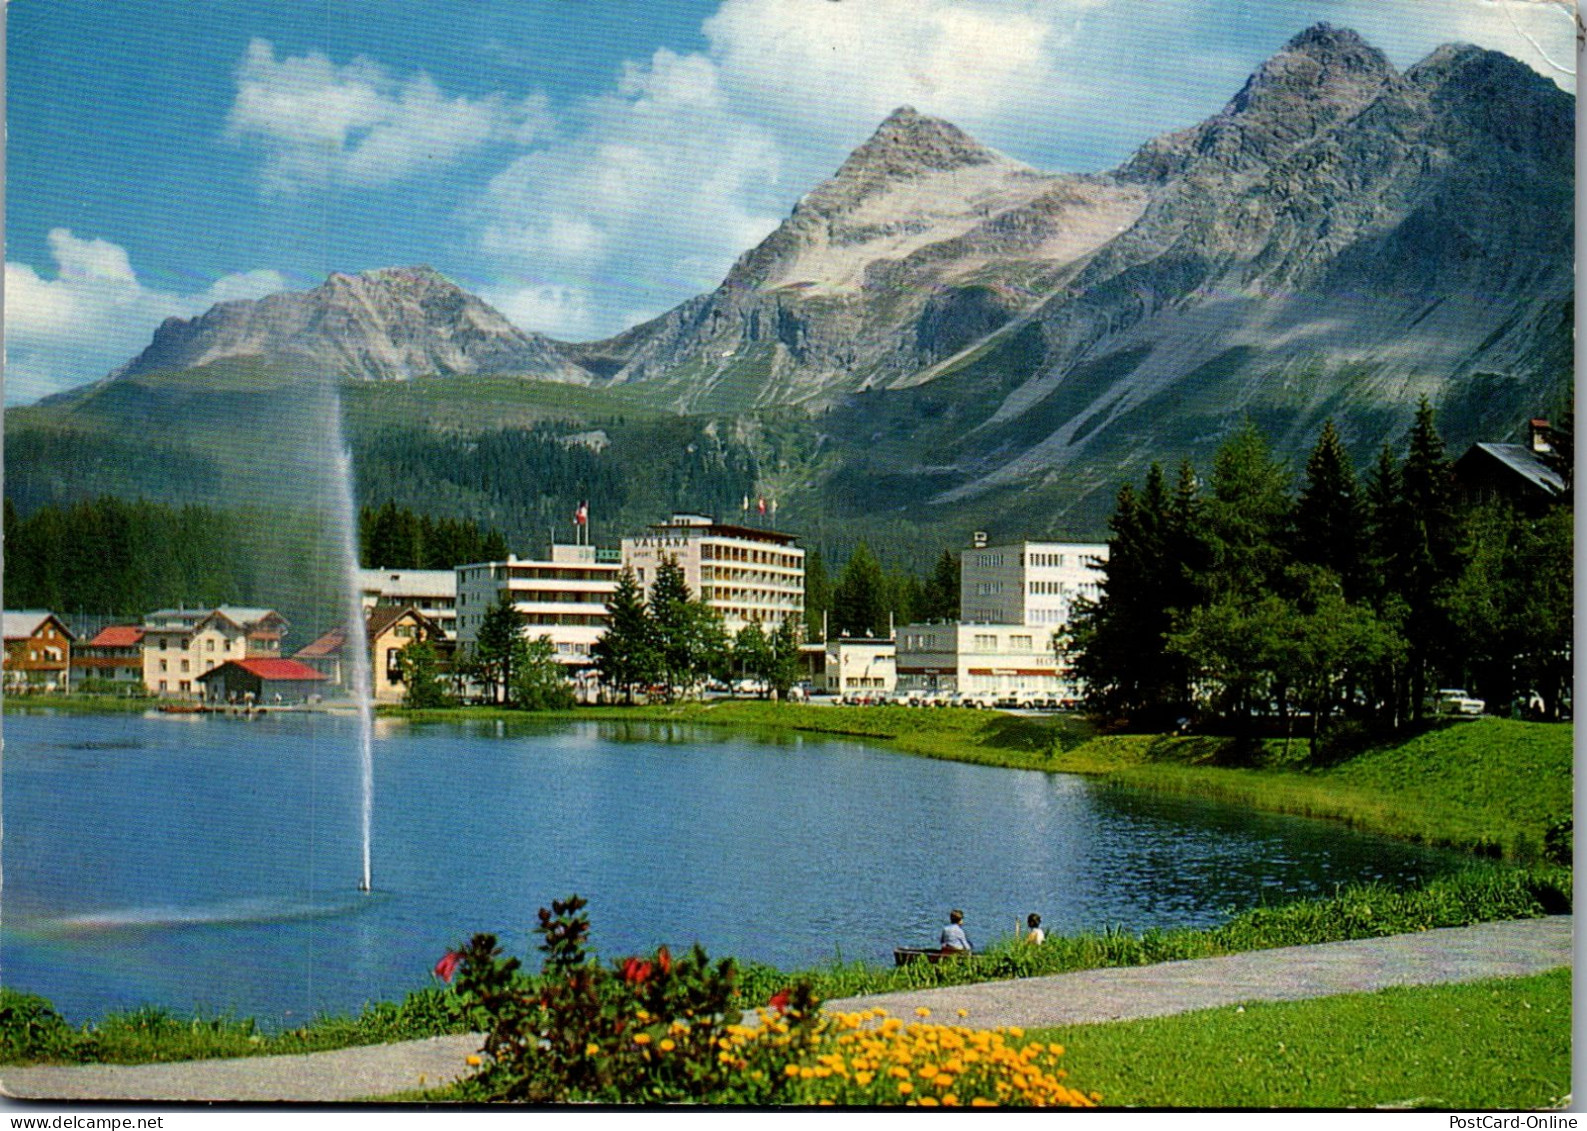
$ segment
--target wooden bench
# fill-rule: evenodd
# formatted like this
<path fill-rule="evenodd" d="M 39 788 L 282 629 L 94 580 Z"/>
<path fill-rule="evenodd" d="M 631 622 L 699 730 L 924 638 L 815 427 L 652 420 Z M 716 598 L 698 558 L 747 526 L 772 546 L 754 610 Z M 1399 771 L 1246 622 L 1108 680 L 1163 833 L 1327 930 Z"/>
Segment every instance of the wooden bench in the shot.
<path fill-rule="evenodd" d="M 922 960 L 934 963 L 950 960 L 966 959 L 971 957 L 970 952 L 949 950 L 905 947 L 899 947 L 894 950 L 895 966 L 901 967 L 911 962 Z"/>

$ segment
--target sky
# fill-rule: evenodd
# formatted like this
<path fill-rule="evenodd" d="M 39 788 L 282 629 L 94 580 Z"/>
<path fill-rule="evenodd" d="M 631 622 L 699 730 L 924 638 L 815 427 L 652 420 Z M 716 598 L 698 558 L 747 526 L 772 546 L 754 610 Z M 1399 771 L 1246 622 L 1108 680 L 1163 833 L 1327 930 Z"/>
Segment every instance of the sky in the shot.
<path fill-rule="evenodd" d="M 12 0 L 6 6 L 5 403 L 23 403 L 100 378 L 142 350 L 163 318 L 197 316 L 215 302 L 316 287 L 328 273 L 427 263 L 497 307 L 520 327 L 572 342 L 606 337 L 717 285 L 737 256 L 761 240 L 898 105 L 946 118 L 994 148 L 1045 171 L 1104 171 L 1149 138 L 1215 114 L 1259 64 L 1305 27 L 1322 20 L 1357 30 L 1403 70 L 1443 42 L 1462 41 L 1507 52 L 1574 92 L 1575 44 L 1571 0 L 635 0 L 253 0 Z"/>

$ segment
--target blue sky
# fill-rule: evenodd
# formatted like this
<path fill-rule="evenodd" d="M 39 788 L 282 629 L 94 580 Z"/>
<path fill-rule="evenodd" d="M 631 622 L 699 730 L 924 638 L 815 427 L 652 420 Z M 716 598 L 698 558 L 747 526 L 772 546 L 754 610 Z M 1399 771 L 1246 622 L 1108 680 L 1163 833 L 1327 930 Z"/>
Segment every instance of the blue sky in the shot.
<path fill-rule="evenodd" d="M 1214 114 L 1259 63 L 1318 19 L 1357 29 L 1404 68 L 1444 41 L 1467 41 L 1509 52 L 1573 91 L 1574 47 L 1570 0 L 653 0 L 572 4 L 563 0 L 253 0 L 14 0 L 7 6 L 6 403 L 19 403 L 99 378 L 142 348 L 162 318 L 195 316 L 215 301 L 316 286 L 327 273 L 426 262 L 490 301 L 522 327 L 573 341 L 606 336 L 709 288 L 899 104 L 950 119 L 988 145 L 1045 170 L 1095 171 L 1114 166 L 1147 138 Z"/>

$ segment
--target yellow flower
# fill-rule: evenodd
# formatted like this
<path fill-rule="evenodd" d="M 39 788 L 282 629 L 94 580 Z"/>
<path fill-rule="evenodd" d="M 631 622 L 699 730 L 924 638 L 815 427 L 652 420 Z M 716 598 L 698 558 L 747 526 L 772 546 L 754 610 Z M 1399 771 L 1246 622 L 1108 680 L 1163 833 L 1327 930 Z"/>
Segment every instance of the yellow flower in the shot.
<path fill-rule="evenodd" d="M 1063 1045 L 1054 1043 L 1048 1045 L 1048 1051 L 1054 1056 L 1060 1056 L 1064 1055 L 1065 1050 Z"/>
<path fill-rule="evenodd" d="M 867 1071 L 861 1071 L 856 1073 L 855 1078 L 856 1083 L 863 1087 L 869 1085 L 874 1079 L 874 1073 Z"/>
<path fill-rule="evenodd" d="M 936 1098 L 927 1096 L 928 1097 L 922 1097 L 919 1102 L 921 1107 L 934 1107 L 938 1106 L 938 1102 Z"/>
<path fill-rule="evenodd" d="M 953 1077 L 943 1072 L 935 1076 L 933 1083 L 940 1088 L 945 1088 L 951 1085 L 953 1081 Z"/>
<path fill-rule="evenodd" d="M 600 1051 L 600 1046 L 592 1041 L 586 1047 L 584 1051 L 586 1056 L 591 1057 L 598 1055 Z"/>
<path fill-rule="evenodd" d="M 905 1080 L 898 1085 L 898 1090 L 901 1095 L 909 1095 L 913 1090 L 913 1086 L 909 1081 Z"/>
<path fill-rule="evenodd" d="M 961 1008 L 957 1010 L 957 1016 L 960 1018 L 964 1018 L 968 1017 L 969 1013 L 968 1009 Z"/>
<path fill-rule="evenodd" d="M 792 1078 L 799 1077 L 801 1073 L 800 1066 L 793 1064 L 787 1064 L 784 1070 L 787 1077 Z"/>
<path fill-rule="evenodd" d="M 917 1008 L 915 1011 L 917 1017 L 926 1018 L 930 1016 L 931 1012 L 929 1008 L 923 1006 Z"/>
<path fill-rule="evenodd" d="M 676 1047 L 675 1042 L 669 1038 L 665 1038 L 657 1044 L 659 1049 L 664 1052 L 668 1052 L 673 1051 Z"/>
<path fill-rule="evenodd" d="M 641 1046 L 649 1044 L 652 1039 L 650 1035 L 642 1032 L 634 1036 L 634 1043 Z"/>
<path fill-rule="evenodd" d="M 482 1063 L 481 1056 L 470 1054 L 465 1059 L 466 1064 L 472 1067 L 479 1067 Z"/>

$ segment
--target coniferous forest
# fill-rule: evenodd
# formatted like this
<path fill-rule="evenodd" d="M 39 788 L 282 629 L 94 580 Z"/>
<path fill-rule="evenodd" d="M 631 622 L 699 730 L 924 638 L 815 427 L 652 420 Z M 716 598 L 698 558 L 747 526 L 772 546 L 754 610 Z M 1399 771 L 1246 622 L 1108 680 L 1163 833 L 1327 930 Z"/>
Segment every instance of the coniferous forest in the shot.
<path fill-rule="evenodd" d="M 1570 491 L 1548 506 L 1522 512 L 1508 502 L 1463 500 L 1431 410 L 1424 402 L 1400 452 L 1386 445 L 1363 478 L 1352 467 L 1332 423 L 1323 427 L 1297 489 L 1258 429 L 1248 424 L 1223 444 L 1206 479 L 1187 463 L 1172 477 L 1155 465 L 1141 484 L 1119 492 L 1099 601 L 1082 607 L 1058 647 L 1087 686 L 1093 713 L 1147 728 L 1196 727 L 1255 736 L 1275 729 L 1311 737 L 1314 756 L 1325 756 L 1329 736 L 1392 728 L 1427 714 L 1438 689 L 1459 687 L 1487 700 L 1489 709 L 1557 718 L 1569 707 L 1572 630 L 1572 516 Z M 1569 484 L 1568 432 L 1558 431 L 1555 463 Z"/>

